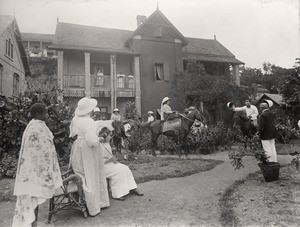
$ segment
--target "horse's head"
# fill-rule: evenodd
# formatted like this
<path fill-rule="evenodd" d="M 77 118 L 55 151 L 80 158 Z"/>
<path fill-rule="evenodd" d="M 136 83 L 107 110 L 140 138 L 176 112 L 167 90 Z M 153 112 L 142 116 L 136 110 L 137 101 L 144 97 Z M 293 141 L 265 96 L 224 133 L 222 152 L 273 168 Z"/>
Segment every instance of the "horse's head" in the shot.
<path fill-rule="evenodd" d="M 187 118 L 191 119 L 193 121 L 198 120 L 204 124 L 206 124 L 207 123 L 202 113 L 199 113 L 201 112 L 197 109 L 193 110 L 187 115 Z"/>

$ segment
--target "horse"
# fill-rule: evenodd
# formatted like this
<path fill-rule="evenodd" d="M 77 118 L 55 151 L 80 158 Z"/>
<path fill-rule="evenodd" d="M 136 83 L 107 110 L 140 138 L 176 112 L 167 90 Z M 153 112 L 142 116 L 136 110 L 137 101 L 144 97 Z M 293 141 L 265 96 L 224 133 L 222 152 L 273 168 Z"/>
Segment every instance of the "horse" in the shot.
<path fill-rule="evenodd" d="M 233 120 L 235 124 L 239 126 L 243 136 L 245 149 L 246 147 L 247 149 L 247 142 L 249 142 L 251 148 L 251 141 L 253 137 L 257 132 L 257 129 L 249 117 L 247 117 L 245 112 L 235 112 L 233 116 Z"/>
<path fill-rule="evenodd" d="M 127 132 L 130 131 L 131 127 L 130 123 L 127 122 L 113 121 L 111 124 L 114 129 L 112 132 L 112 136 L 113 144 L 114 144 L 116 148 L 116 152 L 117 152 L 121 153 L 122 143 L 122 139 L 126 139 L 128 136 Z"/>
<path fill-rule="evenodd" d="M 153 156 L 156 156 L 155 149 L 157 145 L 157 139 L 158 139 L 160 135 L 165 135 L 169 137 L 172 137 L 181 143 L 181 148 L 185 148 L 186 143 L 186 139 L 189 132 L 196 119 L 202 122 L 205 121 L 204 117 L 200 114 L 199 110 L 195 109 L 185 116 L 180 114 L 180 117 L 177 118 L 181 120 L 181 122 L 177 130 L 171 130 L 164 132 L 163 131 L 164 121 L 158 120 L 154 121 L 149 124 L 151 139 L 151 151 Z M 181 152 L 180 151 L 179 156 L 181 156 Z"/>

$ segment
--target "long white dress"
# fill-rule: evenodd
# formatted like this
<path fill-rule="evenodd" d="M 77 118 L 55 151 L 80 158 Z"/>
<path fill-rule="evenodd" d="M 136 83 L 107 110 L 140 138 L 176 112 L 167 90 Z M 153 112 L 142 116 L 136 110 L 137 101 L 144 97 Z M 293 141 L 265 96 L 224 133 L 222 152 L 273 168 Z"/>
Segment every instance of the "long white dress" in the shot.
<path fill-rule="evenodd" d="M 76 116 L 72 119 L 72 122 L 70 128 L 70 136 L 78 135 L 78 137 L 73 144 L 70 159 L 70 163 L 73 171 L 81 177 L 83 181 L 83 187 L 88 210 L 90 215 L 94 216 L 98 214 L 103 207 L 107 207 L 110 205 L 107 187 L 107 183 L 105 177 L 104 162 L 101 150 L 100 145 L 99 139 L 96 133 L 96 125 L 93 119 L 87 115 L 82 117 Z"/>
<path fill-rule="evenodd" d="M 23 134 L 15 182 L 14 193 L 17 197 L 16 206 L 13 221 L 13 226 L 31 226 L 32 222 L 36 219 L 34 212 L 35 208 L 46 201 L 46 199 L 51 198 L 55 192 L 56 189 L 62 186 L 62 180 L 56 152 L 53 140 L 53 135 L 46 125 L 44 121 L 32 119 L 28 124 Z"/>
<path fill-rule="evenodd" d="M 113 198 L 119 198 L 124 196 L 128 194 L 130 190 L 138 188 L 137 187 L 137 186 L 131 171 L 126 165 L 117 162 L 117 163 L 110 162 L 105 164 L 105 170 L 106 178 L 109 179 L 109 183 L 111 188 Z M 112 152 L 111 147 L 109 143 L 101 143 L 101 151 L 102 149 L 104 159 L 107 160 L 112 157 Z"/>

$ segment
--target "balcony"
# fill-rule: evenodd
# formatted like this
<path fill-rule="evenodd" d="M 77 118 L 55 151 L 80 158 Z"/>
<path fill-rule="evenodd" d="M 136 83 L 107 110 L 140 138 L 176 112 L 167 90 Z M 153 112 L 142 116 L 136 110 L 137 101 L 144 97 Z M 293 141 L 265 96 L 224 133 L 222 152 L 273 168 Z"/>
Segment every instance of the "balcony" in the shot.
<path fill-rule="evenodd" d="M 85 75 L 74 75 L 64 74 L 63 81 L 63 90 L 64 96 L 75 97 L 83 97 L 85 94 Z M 90 80 L 91 88 L 91 97 L 111 97 L 111 75 L 91 75 L 91 82 Z M 117 97 L 135 97 L 135 84 L 134 77 L 131 75 L 127 76 L 123 75 L 116 75 L 116 91 Z"/>

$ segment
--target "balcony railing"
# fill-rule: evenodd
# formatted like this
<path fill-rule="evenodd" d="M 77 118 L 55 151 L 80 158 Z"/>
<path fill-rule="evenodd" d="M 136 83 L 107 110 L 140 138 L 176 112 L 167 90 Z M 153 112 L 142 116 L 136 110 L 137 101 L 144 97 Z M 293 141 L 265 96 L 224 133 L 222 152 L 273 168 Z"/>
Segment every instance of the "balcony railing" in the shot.
<path fill-rule="evenodd" d="M 72 75 L 64 74 L 63 83 L 63 87 L 66 88 L 85 88 L 85 75 Z"/>
<path fill-rule="evenodd" d="M 108 90 L 106 89 L 110 90 L 111 84 L 111 76 L 109 75 L 91 75 L 91 86 L 92 90 L 94 88 L 97 90 L 102 90 L 100 89 Z"/>
<path fill-rule="evenodd" d="M 117 76 L 116 81 L 116 86 L 118 90 L 126 89 L 130 89 L 134 90 L 135 88 L 135 84 L 134 77 L 130 75 L 131 76 L 127 76 L 123 75 L 124 76 Z"/>

